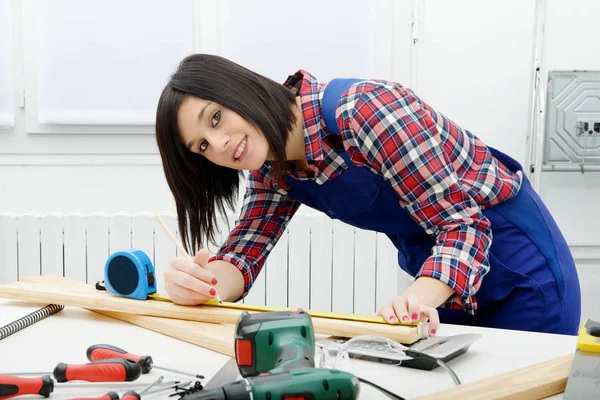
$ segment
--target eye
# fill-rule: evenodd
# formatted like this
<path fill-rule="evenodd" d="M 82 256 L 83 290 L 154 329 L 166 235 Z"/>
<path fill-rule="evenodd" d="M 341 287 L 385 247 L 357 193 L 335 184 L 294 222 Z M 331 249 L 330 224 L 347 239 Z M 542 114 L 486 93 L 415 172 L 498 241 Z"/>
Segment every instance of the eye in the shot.
<path fill-rule="evenodd" d="M 198 146 L 198 150 L 201 152 L 203 152 L 207 149 L 208 145 L 208 142 L 205 140 L 204 140 L 200 142 Z"/>
<path fill-rule="evenodd" d="M 213 128 L 220 122 L 221 117 L 221 113 L 222 112 L 218 111 L 214 113 L 211 118 L 211 124 Z"/>

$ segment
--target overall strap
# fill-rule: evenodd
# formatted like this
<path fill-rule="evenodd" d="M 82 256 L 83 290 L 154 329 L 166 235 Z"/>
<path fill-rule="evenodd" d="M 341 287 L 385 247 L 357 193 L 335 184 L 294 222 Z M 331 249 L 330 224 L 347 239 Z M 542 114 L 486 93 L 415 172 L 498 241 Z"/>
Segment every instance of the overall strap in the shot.
<path fill-rule="evenodd" d="M 327 85 L 324 91 L 321 107 L 321 112 L 327 128 L 328 134 L 339 134 L 338 126 L 337 126 L 335 113 L 340 101 L 341 96 L 349 87 L 357 82 L 363 81 L 362 79 L 344 78 L 337 78 L 330 81 Z"/>

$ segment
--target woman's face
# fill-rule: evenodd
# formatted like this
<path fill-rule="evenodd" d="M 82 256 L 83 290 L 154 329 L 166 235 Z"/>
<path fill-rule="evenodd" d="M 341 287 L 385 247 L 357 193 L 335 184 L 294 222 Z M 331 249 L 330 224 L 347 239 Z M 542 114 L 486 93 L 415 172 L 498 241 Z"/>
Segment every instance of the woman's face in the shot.
<path fill-rule="evenodd" d="M 191 96 L 186 96 L 182 101 L 178 113 L 177 118 L 180 135 L 182 141 L 190 151 L 203 155 L 210 161 L 221 166 L 239 170 L 252 170 L 260 168 L 266 160 L 273 159 L 267 140 L 263 134 L 238 114 L 216 103 Z"/>

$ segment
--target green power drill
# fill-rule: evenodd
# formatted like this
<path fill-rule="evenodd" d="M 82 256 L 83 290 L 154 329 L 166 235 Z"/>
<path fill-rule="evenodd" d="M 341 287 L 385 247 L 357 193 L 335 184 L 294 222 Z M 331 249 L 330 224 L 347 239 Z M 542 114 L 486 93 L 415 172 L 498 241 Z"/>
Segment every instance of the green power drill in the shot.
<path fill-rule="evenodd" d="M 309 400 L 355 400 L 359 392 L 359 380 L 353 375 L 343 371 L 320 368 L 304 368 L 291 371 L 252 377 L 248 377 L 230 384 L 217 388 L 206 390 L 184 395 L 182 400 Z"/>
<path fill-rule="evenodd" d="M 314 357 L 315 345 L 313 325 L 309 314 L 301 310 L 258 313 L 252 314 L 244 311 L 238 319 L 235 336 L 235 355 L 239 370 L 242 377 L 255 376 L 266 372 L 273 373 L 283 372 L 295 369 L 315 367 Z"/>
<path fill-rule="evenodd" d="M 287 399 L 293 400 L 334 399 L 343 399 L 354 400 L 359 394 L 359 380 L 353 375 L 342 371 L 319 368 L 315 368 L 314 356 L 315 346 L 313 325 L 309 314 L 301 310 L 258 313 L 252 314 L 245 312 L 241 314 L 236 325 L 235 348 L 236 359 L 241 376 L 245 379 L 217 388 L 184 395 L 183 400 L 211 399 L 216 400 L 264 400 Z"/>

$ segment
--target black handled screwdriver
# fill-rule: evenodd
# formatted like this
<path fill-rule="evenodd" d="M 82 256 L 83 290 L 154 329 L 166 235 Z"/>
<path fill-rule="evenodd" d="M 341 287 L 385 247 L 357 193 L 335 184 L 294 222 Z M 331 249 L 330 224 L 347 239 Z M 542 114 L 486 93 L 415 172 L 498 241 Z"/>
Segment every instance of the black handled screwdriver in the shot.
<path fill-rule="evenodd" d="M 95 361 L 110 359 L 121 358 L 134 361 L 140 364 L 142 369 L 142 373 L 145 374 L 149 372 L 154 368 L 199 379 L 204 379 L 204 375 L 193 374 L 160 366 L 154 364 L 152 357 L 148 355 L 142 356 L 133 354 L 114 346 L 106 344 L 97 344 L 89 346 L 86 353 L 88 360 Z"/>

